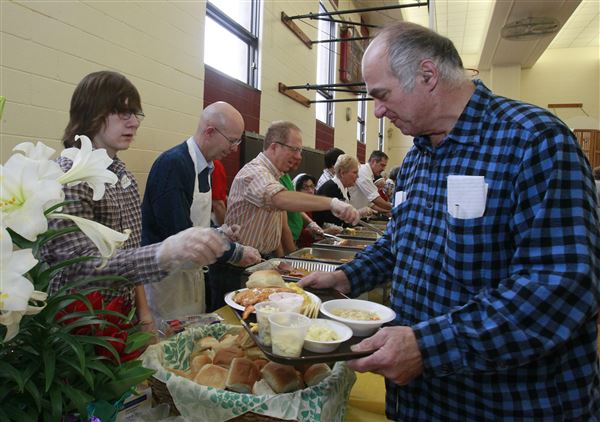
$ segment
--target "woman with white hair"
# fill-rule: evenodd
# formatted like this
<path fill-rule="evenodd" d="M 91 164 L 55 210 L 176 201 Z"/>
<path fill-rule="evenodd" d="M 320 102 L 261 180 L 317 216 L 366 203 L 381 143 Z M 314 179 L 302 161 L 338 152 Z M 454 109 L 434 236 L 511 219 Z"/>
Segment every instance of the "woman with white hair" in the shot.
<path fill-rule="evenodd" d="M 345 202 L 349 203 L 349 197 L 348 188 L 354 186 L 358 177 L 359 161 L 354 157 L 347 154 L 341 154 L 338 158 L 334 166 L 334 172 L 335 176 L 330 180 L 324 183 L 317 191 L 317 195 L 325 196 L 338 199 Z M 329 211 L 317 211 L 313 213 L 313 219 L 319 226 L 324 227 L 325 223 L 333 224 L 339 226 L 343 226 L 347 225 L 343 221 L 336 217 Z"/>

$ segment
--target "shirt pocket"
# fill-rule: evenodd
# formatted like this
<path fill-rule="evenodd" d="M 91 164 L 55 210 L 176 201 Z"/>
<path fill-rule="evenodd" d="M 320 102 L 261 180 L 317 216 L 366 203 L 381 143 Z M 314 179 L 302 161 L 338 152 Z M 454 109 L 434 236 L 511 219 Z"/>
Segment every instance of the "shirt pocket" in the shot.
<path fill-rule="evenodd" d="M 443 262 L 443 270 L 451 280 L 458 283 L 471 292 L 476 292 L 485 287 L 494 287 L 498 281 L 506 277 L 510 263 L 510 246 L 505 223 L 498 221 L 497 217 L 492 215 L 469 219 L 461 219 L 453 217 L 446 213 L 446 235 Z"/>

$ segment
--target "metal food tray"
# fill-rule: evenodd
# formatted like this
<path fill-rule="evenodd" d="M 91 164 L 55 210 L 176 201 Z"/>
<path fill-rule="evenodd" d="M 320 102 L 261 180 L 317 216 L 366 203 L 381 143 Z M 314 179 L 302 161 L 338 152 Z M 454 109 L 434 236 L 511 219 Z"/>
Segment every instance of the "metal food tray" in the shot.
<path fill-rule="evenodd" d="M 295 358 L 280 356 L 273 353 L 271 346 L 266 346 L 259 341 L 258 334 L 251 331 L 250 323 L 256 323 L 256 318 L 255 314 L 251 314 L 246 320 L 241 319 L 243 311 L 231 308 L 245 330 L 267 357 L 270 360 L 281 364 L 297 366 L 317 363 L 342 361 L 356 359 L 367 356 L 375 352 L 375 350 L 356 352 L 351 351 L 351 346 L 362 341 L 365 337 L 359 337 L 353 336 L 348 340 L 342 343 L 335 351 L 327 353 L 315 353 L 302 348 L 301 356 Z M 308 289 L 306 290 L 318 296 L 322 302 L 334 299 L 347 298 L 346 296 L 332 289 Z"/>
<path fill-rule="evenodd" d="M 318 261 L 342 264 L 351 261 L 356 255 L 356 250 L 347 250 L 328 248 L 322 248 L 310 247 L 300 249 L 291 253 L 286 257 L 290 258 L 311 261 Z M 308 255 L 312 256 L 312 258 L 306 256 Z"/>
<path fill-rule="evenodd" d="M 352 250 L 359 251 L 372 244 L 376 241 L 372 240 L 360 239 L 351 238 L 347 238 L 342 240 L 345 242 L 341 243 L 333 239 L 324 239 L 320 241 L 314 243 L 313 245 L 324 248 L 332 248 L 348 250 Z"/>
<path fill-rule="evenodd" d="M 346 229 L 341 233 L 336 236 L 343 238 L 355 239 L 376 240 L 382 236 L 375 232 L 362 227 L 356 227 L 352 229 Z"/>
<path fill-rule="evenodd" d="M 295 268 L 306 270 L 311 272 L 324 271 L 333 272 L 337 267 L 337 265 L 329 263 L 285 258 L 273 258 L 268 260 L 247 268 L 244 270 L 248 273 L 252 273 L 256 271 L 262 270 L 275 269 L 282 262 L 284 262 Z M 282 274 L 282 278 L 289 281 L 298 281 L 302 277 L 296 277 Z"/>

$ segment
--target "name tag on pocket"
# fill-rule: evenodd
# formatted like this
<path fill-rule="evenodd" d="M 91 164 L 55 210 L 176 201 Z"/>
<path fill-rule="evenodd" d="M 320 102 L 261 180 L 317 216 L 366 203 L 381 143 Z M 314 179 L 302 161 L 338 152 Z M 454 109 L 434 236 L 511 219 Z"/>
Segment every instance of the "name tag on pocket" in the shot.
<path fill-rule="evenodd" d="M 123 175 L 120 181 L 121 186 L 124 190 L 125 189 L 131 185 L 131 181 L 129 177 L 127 175 Z"/>
<path fill-rule="evenodd" d="M 466 176 L 452 175 L 447 177 L 447 203 L 448 213 L 453 217 L 460 219 L 469 219 L 481 217 L 485 213 L 488 186 L 483 176 Z"/>

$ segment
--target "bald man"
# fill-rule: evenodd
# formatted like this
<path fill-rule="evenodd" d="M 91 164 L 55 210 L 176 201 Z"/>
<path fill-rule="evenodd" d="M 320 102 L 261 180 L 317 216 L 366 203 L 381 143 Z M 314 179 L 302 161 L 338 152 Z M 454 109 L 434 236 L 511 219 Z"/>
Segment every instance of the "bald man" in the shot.
<path fill-rule="evenodd" d="M 162 153 L 153 164 L 149 174 L 142 206 L 142 245 L 157 243 L 174 234 L 193 226 L 209 227 L 211 214 L 211 173 L 214 167 L 213 160 L 220 160 L 238 148 L 244 128 L 243 116 L 230 104 L 223 102 L 216 102 L 206 107 L 203 111 L 195 134 L 184 142 Z M 147 289 L 148 301 L 156 318 L 169 319 L 205 311 L 205 290 L 203 273 L 199 271 L 183 272 L 173 275 Z M 219 260 L 243 267 L 260 261 L 260 255 L 255 249 L 232 243 L 230 250 Z"/>

